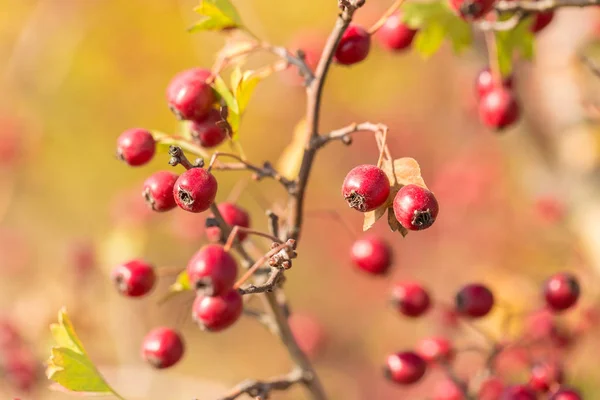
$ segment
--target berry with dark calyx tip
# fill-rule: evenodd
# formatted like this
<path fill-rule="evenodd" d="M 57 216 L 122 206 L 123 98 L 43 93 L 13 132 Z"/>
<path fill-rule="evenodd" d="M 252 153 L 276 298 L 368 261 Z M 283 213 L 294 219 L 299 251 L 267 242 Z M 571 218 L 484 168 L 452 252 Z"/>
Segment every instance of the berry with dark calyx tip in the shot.
<path fill-rule="evenodd" d="M 211 173 L 202 168 L 191 168 L 179 176 L 174 186 L 173 193 L 177 205 L 184 210 L 191 212 L 198 213 L 202 212 L 208 209 L 214 201 L 218 187 L 217 181 Z"/>
<path fill-rule="evenodd" d="M 373 235 L 369 235 L 355 241 L 351 249 L 351 258 L 353 263 L 362 270 L 371 274 L 380 275 L 385 274 L 388 270 L 392 263 L 392 251 L 388 244 L 381 238 Z"/>
<path fill-rule="evenodd" d="M 143 189 L 143 197 L 152 210 L 159 212 L 164 212 L 172 209 L 177 206 L 173 194 L 173 190 L 175 183 L 178 179 L 178 175 L 169 171 L 158 171 L 152 175 L 144 182 Z"/>
<path fill-rule="evenodd" d="M 418 317 L 424 314 L 429 309 L 431 302 L 430 297 L 426 290 L 420 284 L 412 282 L 401 282 L 395 284 L 392 289 L 391 298 L 392 302 L 399 312 L 408 317 Z"/>
<path fill-rule="evenodd" d="M 570 308 L 577 303 L 580 293 L 580 287 L 576 277 L 569 273 L 558 273 L 547 280 L 544 285 L 544 295 L 548 308 L 556 313 Z"/>
<path fill-rule="evenodd" d="M 205 148 L 212 148 L 217 146 L 223 142 L 226 137 L 226 132 L 217 123 L 222 120 L 222 118 L 219 111 L 215 109 L 211 109 L 206 117 L 201 120 L 192 122 L 190 129 L 190 132 L 193 140 L 195 141 L 201 146 Z"/>
<path fill-rule="evenodd" d="M 235 204 L 227 202 L 218 204 L 218 209 L 226 223 L 231 226 L 238 226 L 246 228 L 250 228 L 250 217 L 247 211 Z M 217 226 L 210 226 L 204 230 L 209 241 L 214 243 L 221 240 L 221 229 Z M 237 235 L 238 240 L 241 242 L 245 240 L 248 233 L 240 231 Z M 228 238 L 222 238 L 225 240 Z"/>
<path fill-rule="evenodd" d="M 172 329 L 165 327 L 158 327 L 149 332 L 144 339 L 142 345 L 142 358 L 154 368 L 161 369 L 170 367 L 180 361 L 184 353 L 184 343 L 179 333 Z"/>
<path fill-rule="evenodd" d="M 117 140 L 117 157 L 131 166 L 140 166 L 145 164 L 151 160 L 155 153 L 156 147 L 155 141 L 151 133 L 147 130 L 139 128 L 135 128 L 124 131 Z"/>
<path fill-rule="evenodd" d="M 494 89 L 499 86 L 504 87 L 508 89 L 512 89 L 513 87 L 514 80 L 512 75 L 508 77 L 504 78 L 502 82 L 497 82 L 492 72 L 489 67 L 481 71 L 477 77 L 476 84 L 476 90 L 478 98 L 481 99 L 488 94 Z"/>
<path fill-rule="evenodd" d="M 397 51 L 405 50 L 410 47 L 417 32 L 417 30 L 411 28 L 402 21 L 401 15 L 397 13 L 389 17 L 381 28 L 376 32 L 376 37 L 381 45 L 388 50 Z"/>
<path fill-rule="evenodd" d="M 454 357 L 454 350 L 451 342 L 447 339 L 443 337 L 431 337 L 420 340 L 416 347 L 416 353 L 420 355 L 426 362 L 431 363 L 442 362 L 447 363 L 451 362 Z"/>
<path fill-rule="evenodd" d="M 396 383 L 407 385 L 415 383 L 423 377 L 426 371 L 426 363 L 420 356 L 413 352 L 408 351 L 406 352 L 401 352 L 389 355 L 386 360 L 385 373 L 387 378 Z"/>
<path fill-rule="evenodd" d="M 156 274 L 153 266 L 145 261 L 140 259 L 136 259 L 117 266 L 112 272 L 111 277 L 119 292 L 124 295 L 130 297 L 138 297 L 143 296 L 150 292 L 154 286 L 156 281 Z"/>
<path fill-rule="evenodd" d="M 547 27 L 551 23 L 553 19 L 555 14 L 552 10 L 548 12 L 542 12 L 534 14 L 532 26 L 531 24 L 530 28 L 531 32 L 535 34 L 538 33 Z"/>
<path fill-rule="evenodd" d="M 335 59 L 337 63 L 344 65 L 351 65 L 364 60 L 367 56 L 369 52 L 371 39 L 369 33 L 362 27 L 355 25 L 350 25 L 344 33 L 335 52 Z"/>
<path fill-rule="evenodd" d="M 361 165 L 352 169 L 345 177 L 342 187 L 342 195 L 350 207 L 361 212 L 366 212 L 374 210 L 383 205 L 388 198 L 390 191 L 390 184 L 389 179 L 383 170 L 373 165 Z"/>
<path fill-rule="evenodd" d="M 525 385 L 516 385 L 508 387 L 504 390 L 499 400 L 537 400 L 537 395 L 532 389 Z"/>
<path fill-rule="evenodd" d="M 497 130 L 501 130 L 506 128 L 517 122 L 520 116 L 520 106 L 512 92 L 504 87 L 496 87 L 480 99 L 479 108 L 479 115 L 483 124 L 490 128 Z"/>
<path fill-rule="evenodd" d="M 238 320 L 242 313 L 243 307 L 242 297 L 237 290 L 232 290 L 220 296 L 208 297 L 210 296 L 197 296 L 192 307 L 192 315 L 195 321 L 197 322 L 201 329 L 213 332 L 221 331 L 231 326 Z"/>
<path fill-rule="evenodd" d="M 401 188 L 396 195 L 393 202 L 393 206 L 394 214 L 399 223 L 406 229 L 415 231 L 429 228 L 436 220 L 439 210 L 439 206 L 437 200 L 432 192 L 425 188 L 414 184 L 409 184 Z"/>
<path fill-rule="evenodd" d="M 552 385 L 556 383 L 561 384 L 565 378 L 561 366 L 556 363 L 540 363 L 532 367 L 528 384 L 533 390 L 544 393 L 549 391 Z"/>
<path fill-rule="evenodd" d="M 450 379 L 446 379 L 436 383 L 432 400 L 465 400 L 463 389 L 451 380 Z"/>
<path fill-rule="evenodd" d="M 577 391 L 573 389 L 565 387 L 560 387 L 556 392 L 552 394 L 549 400 L 582 400 L 583 396 Z"/>
<path fill-rule="evenodd" d="M 212 296 L 217 296 L 227 293 L 233 286 L 237 276 L 237 264 L 234 258 L 225 250 L 223 246 L 215 244 L 210 244 L 203 247 L 193 255 L 188 264 L 186 270 L 191 286 L 197 290 L 199 295 Z"/>
<path fill-rule="evenodd" d="M 488 314 L 491 310 L 494 304 L 494 297 L 491 291 L 486 286 L 479 284 L 469 284 L 461 289 L 457 294 L 455 298 L 455 305 L 457 312 L 465 316 L 476 318 L 482 317 Z"/>
<path fill-rule="evenodd" d="M 179 119 L 186 120 L 194 120 L 199 121 L 206 117 L 212 108 L 212 104 L 216 101 L 212 87 L 205 81 L 210 77 L 211 72 L 205 69 L 197 68 L 181 71 L 170 82 L 167 89 L 167 99 L 170 109 L 176 114 Z"/>
<path fill-rule="evenodd" d="M 451 8 L 455 10 L 461 18 L 470 21 L 480 19 L 485 16 L 488 12 L 492 10 L 495 0 L 450 0 L 450 4 Z"/>

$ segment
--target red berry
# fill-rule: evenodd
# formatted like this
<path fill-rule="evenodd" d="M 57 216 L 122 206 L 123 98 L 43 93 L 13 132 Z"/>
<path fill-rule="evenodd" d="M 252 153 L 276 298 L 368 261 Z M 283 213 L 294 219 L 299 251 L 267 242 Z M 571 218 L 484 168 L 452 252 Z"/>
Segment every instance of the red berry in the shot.
<path fill-rule="evenodd" d="M 240 207 L 232 203 L 225 202 L 218 205 L 218 209 L 226 223 L 231 226 L 238 226 L 246 228 L 250 228 L 250 217 L 247 211 Z M 214 242 L 221 240 L 221 229 L 217 226 L 206 227 L 206 235 L 209 241 Z M 244 241 L 247 236 L 247 232 L 238 232 L 237 237 L 240 241 Z"/>
<path fill-rule="evenodd" d="M 508 77 L 504 78 L 503 82 L 497 82 L 494 76 L 489 67 L 481 71 L 478 76 L 476 82 L 476 90 L 478 98 L 481 99 L 488 94 L 497 87 L 504 87 L 508 89 L 512 89 L 514 80 L 512 75 Z"/>
<path fill-rule="evenodd" d="M 361 27 L 356 25 L 350 25 L 344 33 L 335 52 L 335 59 L 339 64 L 348 65 L 354 64 L 364 60 L 367 56 L 369 52 L 371 39 L 369 33 Z"/>
<path fill-rule="evenodd" d="M 392 297 L 392 301 L 400 313 L 409 317 L 418 317 L 424 314 L 429 308 L 431 303 L 429 295 L 425 289 L 420 284 L 411 282 L 403 282 L 397 283 L 393 286 L 391 297 Z"/>
<path fill-rule="evenodd" d="M 401 188 L 396 195 L 393 202 L 393 207 L 395 216 L 399 223 L 405 228 L 409 230 L 421 230 L 429 228 L 435 221 L 437 217 L 439 209 L 438 203 L 433 193 L 427 189 L 417 185 L 409 184 Z"/>
<path fill-rule="evenodd" d="M 23 339 L 16 326 L 8 319 L 2 318 L 0 321 L 0 352 L 5 352 L 21 346 L 23 342 Z"/>
<path fill-rule="evenodd" d="M 409 352 L 401 352 L 389 355 L 386 361 L 385 371 L 386 377 L 396 383 L 408 385 L 415 383 L 423 377 L 426 371 L 426 363 L 420 356 L 413 352 L 407 351 Z"/>
<path fill-rule="evenodd" d="M 167 89 L 167 98 L 169 106 L 179 119 L 188 120 L 195 120 L 199 121 L 206 117 L 212 108 L 212 105 L 215 101 L 213 90 L 206 82 L 207 78 L 211 75 L 210 71 L 199 68 L 195 68 L 180 72 L 170 82 Z"/>
<path fill-rule="evenodd" d="M 236 322 L 241 315 L 243 308 L 242 296 L 235 290 L 232 290 L 220 296 L 208 297 L 210 296 L 197 296 L 192 307 L 192 315 L 194 319 L 199 325 L 201 329 L 213 332 L 221 331 L 227 328 Z"/>
<path fill-rule="evenodd" d="M 124 295 L 130 297 L 139 297 L 148 294 L 154 286 L 156 281 L 156 274 L 153 266 L 145 261 L 140 259 L 136 259 L 120 265 L 113 270 L 111 277 L 119 292 Z"/>
<path fill-rule="evenodd" d="M 584 397 L 579 394 L 579 392 L 573 389 L 565 387 L 561 387 L 560 389 L 553 394 L 552 395 L 549 400 L 582 400 L 583 398 Z"/>
<path fill-rule="evenodd" d="M 188 263 L 187 270 L 188 277 L 192 287 L 201 292 L 200 294 L 208 296 L 217 296 L 227 293 L 233 286 L 237 276 L 237 264 L 235 260 L 222 246 L 215 244 L 210 244 L 203 247 L 197 252 L 193 256 Z"/>
<path fill-rule="evenodd" d="M 155 141 L 151 133 L 147 130 L 139 128 L 133 128 L 122 133 L 117 140 L 117 157 L 131 166 L 139 166 L 145 164 L 151 160 L 155 153 L 156 147 Z"/>
<path fill-rule="evenodd" d="M 515 123 L 520 118 L 520 106 L 512 92 L 506 88 L 500 87 L 495 87 L 491 91 L 481 99 L 479 105 L 479 115 L 483 124 L 492 129 L 501 130 L 506 128 Z"/>
<path fill-rule="evenodd" d="M 435 389 L 434 391 L 433 400 L 464 400 L 465 398 L 462 389 L 455 383 L 452 380 L 446 379 L 436 383 Z"/>
<path fill-rule="evenodd" d="M 443 337 L 431 337 L 420 340 L 416 347 L 416 353 L 420 355 L 427 363 L 443 362 L 451 362 L 454 357 L 454 350 L 450 341 Z"/>
<path fill-rule="evenodd" d="M 191 125 L 191 135 L 194 140 L 197 141 L 200 146 L 207 148 L 216 147 L 224 141 L 226 137 L 226 133 L 217 123 L 222 120 L 220 112 L 215 109 L 211 109 L 206 117 L 199 121 L 194 121 Z"/>
<path fill-rule="evenodd" d="M 546 303 L 550 310 L 557 312 L 569 309 L 577 303 L 580 293 L 580 287 L 576 277 L 569 273 L 558 273 L 547 280 L 544 285 L 544 294 Z"/>
<path fill-rule="evenodd" d="M 491 377 L 484 380 L 481 384 L 478 393 L 477 400 L 499 400 L 501 395 L 504 390 L 504 383 L 500 378 L 496 377 Z"/>
<path fill-rule="evenodd" d="M 38 380 L 41 367 L 41 363 L 38 362 L 35 356 L 29 348 L 21 345 L 20 347 L 11 349 L 3 355 L 4 359 L 2 363 L 3 375 L 4 380 L 11 386 L 18 391 L 23 392 L 29 392 L 33 390 L 35 385 Z"/>
<path fill-rule="evenodd" d="M 540 32 L 550 24 L 553 19 L 555 14 L 552 10 L 548 12 L 542 12 L 534 14 L 533 22 L 530 28 L 531 32 L 536 33 Z"/>
<path fill-rule="evenodd" d="M 142 358 L 153 367 L 159 369 L 171 367 L 175 364 L 182 358 L 184 351 L 184 343 L 179 333 L 172 329 L 164 327 L 158 327 L 149 332 L 145 337 L 142 344 Z"/>
<path fill-rule="evenodd" d="M 516 385 L 507 388 L 504 390 L 499 400 L 537 400 L 537 395 L 532 389 L 525 385 Z"/>
<path fill-rule="evenodd" d="M 417 30 L 411 28 L 402 22 L 402 17 L 398 14 L 394 14 L 387 19 L 385 23 L 377 32 L 376 37 L 383 47 L 389 50 L 396 50 L 398 51 L 406 49 L 411 45 L 416 34 Z"/>
<path fill-rule="evenodd" d="M 170 210 L 176 207 L 176 203 L 173 194 L 174 185 L 178 178 L 177 174 L 167 171 L 158 171 L 152 175 L 144 182 L 143 197 L 152 210 L 159 212 L 162 212 Z"/>
<path fill-rule="evenodd" d="M 342 194 L 350 207 L 361 212 L 365 212 L 374 210 L 383 205 L 386 201 L 390 192 L 390 183 L 386 174 L 379 168 L 373 165 L 361 165 L 352 169 L 345 178 L 342 187 Z"/>
<path fill-rule="evenodd" d="M 494 304 L 494 297 L 491 291 L 486 286 L 479 284 L 469 284 L 461 289 L 457 294 L 455 298 L 455 303 L 456 309 L 460 314 L 474 318 L 482 317 L 488 314 L 491 310 Z"/>
<path fill-rule="evenodd" d="M 369 273 L 378 275 L 386 273 L 392 263 L 392 251 L 388 244 L 381 238 L 377 236 L 369 235 L 355 241 L 351 249 L 351 258 L 353 263 L 360 269 Z"/>
<path fill-rule="evenodd" d="M 455 10 L 460 17 L 468 21 L 479 19 L 486 15 L 494 7 L 495 0 L 450 0 L 450 4 L 451 8 Z"/>
<path fill-rule="evenodd" d="M 550 390 L 551 386 L 556 383 L 561 384 L 564 378 L 563 371 L 560 365 L 553 363 L 541 363 L 534 366 L 531 370 L 530 380 L 528 384 L 533 390 L 544 393 Z"/>
<path fill-rule="evenodd" d="M 211 173 L 202 168 L 192 168 L 181 174 L 177 180 L 174 187 L 173 192 L 176 203 L 181 208 L 187 211 L 197 213 L 202 212 L 208 209 L 214 201 L 217 191 L 218 185 L 216 180 Z"/>

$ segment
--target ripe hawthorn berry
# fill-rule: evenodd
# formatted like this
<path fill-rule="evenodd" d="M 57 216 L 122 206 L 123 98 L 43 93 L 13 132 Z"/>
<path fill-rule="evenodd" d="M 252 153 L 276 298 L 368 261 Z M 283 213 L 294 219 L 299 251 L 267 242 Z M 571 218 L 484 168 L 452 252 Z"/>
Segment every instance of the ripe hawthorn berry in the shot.
<path fill-rule="evenodd" d="M 123 132 L 117 139 L 117 157 L 131 166 L 140 166 L 149 162 L 155 154 L 156 144 L 152 134 L 147 130 L 139 128 L 133 128 Z"/>
<path fill-rule="evenodd" d="M 481 99 L 488 94 L 495 88 L 499 86 L 504 87 L 510 90 L 513 88 L 514 79 L 512 75 L 503 79 L 502 82 L 497 82 L 492 72 L 488 66 L 480 72 L 477 77 L 476 82 L 476 91 L 478 99 Z"/>
<path fill-rule="evenodd" d="M 145 180 L 143 187 L 143 196 L 146 202 L 152 210 L 159 212 L 164 212 L 172 209 L 177 206 L 173 194 L 173 190 L 175 183 L 178 179 L 178 175 L 169 171 L 158 171 Z"/>
<path fill-rule="evenodd" d="M 364 60 L 369 53 L 371 40 L 369 33 L 363 28 L 357 25 L 350 25 L 344 33 L 335 52 L 335 59 L 337 63 L 344 65 L 351 65 Z"/>
<path fill-rule="evenodd" d="M 170 108 L 179 119 L 200 121 L 207 116 L 212 108 L 215 98 L 213 90 L 206 81 L 211 75 L 211 71 L 201 68 L 192 68 L 194 69 L 185 70 L 174 76 L 167 88 L 167 100 Z"/>
<path fill-rule="evenodd" d="M 556 383 L 561 384 L 564 379 L 563 369 L 556 363 L 547 362 L 545 363 L 541 363 L 533 366 L 530 373 L 530 378 L 528 384 L 529 387 L 538 392 L 544 393 L 549 391 L 551 386 Z"/>
<path fill-rule="evenodd" d="M 455 10 L 460 17 L 468 21 L 471 21 L 479 19 L 486 15 L 494 7 L 495 0 L 450 0 L 450 4 L 451 8 Z"/>
<path fill-rule="evenodd" d="M 552 276 L 545 282 L 543 291 L 547 306 L 551 310 L 555 312 L 563 311 L 572 307 L 577 303 L 580 293 L 580 287 L 576 277 L 569 273 L 559 273 Z"/>
<path fill-rule="evenodd" d="M 242 297 L 237 290 L 232 290 L 220 296 L 208 297 L 210 296 L 197 296 L 192 307 L 192 313 L 193 319 L 197 322 L 201 329 L 213 332 L 221 331 L 231 326 L 238 320 L 242 313 L 243 307 Z"/>
<path fill-rule="evenodd" d="M 227 202 L 223 202 L 217 206 L 220 213 L 226 223 L 231 226 L 238 226 L 246 228 L 249 228 L 251 222 L 250 217 L 247 211 L 235 204 Z M 221 229 L 217 226 L 209 226 L 211 227 L 206 227 L 205 232 L 209 241 L 214 243 L 221 240 Z M 247 232 L 239 232 L 237 235 L 238 240 L 241 242 L 245 240 L 247 236 Z"/>
<path fill-rule="evenodd" d="M 509 387 L 504 390 L 499 400 L 537 400 L 537 395 L 532 389 L 525 385 L 515 385 Z"/>
<path fill-rule="evenodd" d="M 192 122 L 190 129 L 190 132 L 193 140 L 195 141 L 201 146 L 205 148 L 212 148 L 217 146 L 223 142 L 226 137 L 226 132 L 217 123 L 222 120 L 222 118 L 219 111 L 215 109 L 211 109 L 206 117 L 201 120 Z"/>
<path fill-rule="evenodd" d="M 455 298 L 455 305 L 457 312 L 465 316 L 476 318 L 482 317 L 488 314 L 491 310 L 494 304 L 494 297 L 492 292 L 484 285 L 475 283 L 467 285 L 458 292 Z"/>
<path fill-rule="evenodd" d="M 462 389 L 455 383 L 452 380 L 446 379 L 436 382 L 432 400 L 465 400 L 464 394 Z"/>
<path fill-rule="evenodd" d="M 129 297 L 140 297 L 145 295 L 151 291 L 155 284 L 156 280 L 156 276 L 154 268 L 150 263 L 140 259 L 136 259 L 117 266 L 112 272 L 111 277 L 118 291 L 122 294 Z"/>
<path fill-rule="evenodd" d="M 145 337 L 142 344 L 142 358 L 154 368 L 161 369 L 170 367 L 177 363 L 183 356 L 185 347 L 182 338 L 179 333 L 172 329 L 165 327 L 158 327 L 149 332 Z"/>
<path fill-rule="evenodd" d="M 410 282 L 399 282 L 394 285 L 392 289 L 391 298 L 392 302 L 399 312 L 408 317 L 418 317 L 424 314 L 429 308 L 431 303 L 430 296 L 420 283 Z"/>
<path fill-rule="evenodd" d="M 388 50 L 397 51 L 405 50 L 410 47 L 417 32 L 417 30 L 411 28 L 403 22 L 400 14 L 396 13 L 388 18 L 380 29 L 376 32 L 376 37 L 381 45 Z"/>
<path fill-rule="evenodd" d="M 381 238 L 377 236 L 371 235 L 359 239 L 354 242 L 351 248 L 351 261 L 360 269 L 371 274 L 378 275 L 385 274 L 388 270 L 392 263 L 392 251 L 388 244 Z"/>
<path fill-rule="evenodd" d="M 179 176 L 174 186 L 173 193 L 177 205 L 184 210 L 191 212 L 198 213 L 202 212 L 208 209 L 214 201 L 217 191 L 218 185 L 216 180 L 211 173 L 202 168 L 191 168 Z"/>
<path fill-rule="evenodd" d="M 454 350 L 451 342 L 447 339 L 443 337 L 429 337 L 421 340 L 416 347 L 416 353 L 428 363 L 445 362 L 451 362 L 454 357 Z"/>
<path fill-rule="evenodd" d="M 342 187 L 342 195 L 350 207 L 361 212 L 368 212 L 376 209 L 385 203 L 390 193 L 390 182 L 385 172 L 376 166 L 372 165 L 361 165 L 352 169 L 345 177 Z"/>
<path fill-rule="evenodd" d="M 410 351 L 406 351 L 389 355 L 386 360 L 385 370 L 385 376 L 392 381 L 399 384 L 407 385 L 415 383 L 423 377 L 426 371 L 426 363 L 420 356 L 415 353 Z"/>
<path fill-rule="evenodd" d="M 496 376 L 492 376 L 482 381 L 482 382 L 478 391 L 478 400 L 498 400 L 502 394 L 504 390 L 505 386 L 502 380 Z"/>
<path fill-rule="evenodd" d="M 577 391 L 573 389 L 565 387 L 561 387 L 556 392 L 552 394 L 549 400 L 582 400 L 583 396 Z"/>
<path fill-rule="evenodd" d="M 532 26 L 531 24 L 530 28 L 531 32 L 535 34 L 538 33 L 547 27 L 552 21 L 555 15 L 553 11 L 547 12 L 542 12 L 534 14 Z"/>
<path fill-rule="evenodd" d="M 511 90 L 501 87 L 495 87 L 480 99 L 479 108 L 479 115 L 483 124 L 490 128 L 497 130 L 502 130 L 514 124 L 520 118 L 520 106 Z"/>
<path fill-rule="evenodd" d="M 197 290 L 199 294 L 207 296 L 217 296 L 227 293 L 233 286 L 237 276 L 237 264 L 234 258 L 225 250 L 223 246 L 215 244 L 205 245 L 193 255 L 187 265 L 187 273 L 191 286 Z"/>
<path fill-rule="evenodd" d="M 18 391 L 27 393 L 33 390 L 40 377 L 39 374 L 41 366 L 29 347 L 23 346 L 19 346 L 8 351 L 3 354 L 2 367 L 4 381 L 13 388 Z"/>
<path fill-rule="evenodd" d="M 432 192 L 418 185 L 410 184 L 401 188 L 396 195 L 393 202 L 393 206 L 394 214 L 399 223 L 406 229 L 415 231 L 429 228 L 436 220 L 439 210 L 439 206 L 437 200 Z"/>

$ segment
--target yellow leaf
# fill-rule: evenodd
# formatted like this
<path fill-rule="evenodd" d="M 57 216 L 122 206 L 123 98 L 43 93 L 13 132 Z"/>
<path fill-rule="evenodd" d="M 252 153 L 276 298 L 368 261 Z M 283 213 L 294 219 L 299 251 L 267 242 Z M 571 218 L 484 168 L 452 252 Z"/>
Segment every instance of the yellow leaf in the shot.
<path fill-rule="evenodd" d="M 76 334 L 73 326 L 67 315 L 65 307 L 62 307 L 58 314 L 58 323 L 54 323 L 49 326 L 53 337 L 58 345 L 65 348 L 68 348 L 80 354 L 85 355 L 85 352 L 82 344 Z"/>
<path fill-rule="evenodd" d="M 283 151 L 277 162 L 277 169 L 282 175 L 288 179 L 295 179 L 299 171 L 300 166 L 304 153 L 304 149 L 306 144 L 308 132 L 306 128 L 306 121 L 303 119 L 298 122 L 294 129 L 292 141 L 290 143 Z"/>
<path fill-rule="evenodd" d="M 369 229 L 384 215 L 387 210 L 387 206 L 384 205 L 380 207 L 375 210 L 369 212 L 365 212 L 364 215 L 363 227 L 363 231 L 367 231 Z"/>

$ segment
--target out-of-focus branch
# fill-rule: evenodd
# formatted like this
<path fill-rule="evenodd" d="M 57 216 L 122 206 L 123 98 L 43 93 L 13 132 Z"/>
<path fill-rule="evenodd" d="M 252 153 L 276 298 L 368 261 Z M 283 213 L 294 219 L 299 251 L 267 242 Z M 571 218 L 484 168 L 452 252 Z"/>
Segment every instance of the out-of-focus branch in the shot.
<path fill-rule="evenodd" d="M 583 7 L 600 5 L 600 0 L 560 0 L 518 1 L 511 1 L 503 0 L 495 3 L 495 10 L 502 12 L 514 12 L 518 11 L 537 12 L 551 11 L 557 8 L 570 7 Z"/>
<path fill-rule="evenodd" d="M 300 369 L 296 369 L 286 375 L 263 381 L 253 380 L 248 380 L 243 382 L 233 389 L 231 393 L 218 400 L 234 400 L 245 394 L 253 398 L 264 399 L 268 399 L 273 391 L 281 391 L 289 389 L 292 386 L 305 380 L 304 373 Z"/>

